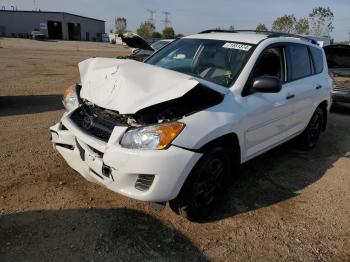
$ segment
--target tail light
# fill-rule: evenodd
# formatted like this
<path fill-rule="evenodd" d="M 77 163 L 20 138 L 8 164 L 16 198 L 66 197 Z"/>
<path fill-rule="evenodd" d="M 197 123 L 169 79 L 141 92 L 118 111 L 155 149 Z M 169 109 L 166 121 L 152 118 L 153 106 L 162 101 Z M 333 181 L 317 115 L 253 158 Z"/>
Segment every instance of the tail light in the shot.
<path fill-rule="evenodd" d="M 329 70 L 328 69 L 328 73 L 330 77 L 334 82 L 335 79 L 335 74 Z"/>

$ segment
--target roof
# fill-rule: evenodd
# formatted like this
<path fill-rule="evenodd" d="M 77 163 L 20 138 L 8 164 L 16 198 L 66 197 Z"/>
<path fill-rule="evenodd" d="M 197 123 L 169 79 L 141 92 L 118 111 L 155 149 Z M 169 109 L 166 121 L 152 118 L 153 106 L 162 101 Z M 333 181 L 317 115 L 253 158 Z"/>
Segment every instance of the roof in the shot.
<path fill-rule="evenodd" d="M 220 40 L 238 42 L 242 42 L 252 44 L 257 44 L 261 41 L 267 38 L 267 35 L 260 34 L 244 33 L 240 33 L 220 32 L 217 33 L 215 32 L 211 33 L 209 33 L 197 34 L 184 37 L 186 40 L 186 38 L 205 39 Z"/>
<path fill-rule="evenodd" d="M 14 10 L 0 10 L 0 14 L 1 12 L 18 13 L 26 13 L 43 14 L 55 14 L 70 15 L 82 18 L 96 21 L 101 22 L 106 22 L 103 20 L 101 20 L 84 16 L 74 14 L 65 12 L 49 11 L 34 11 Z"/>
<path fill-rule="evenodd" d="M 259 44 L 262 40 L 274 38 L 289 38 L 288 40 L 293 39 L 294 42 L 296 39 L 313 44 L 319 46 L 319 44 L 313 39 L 309 37 L 305 36 L 287 33 L 281 32 L 267 31 L 245 30 L 233 30 L 235 31 L 216 29 L 211 30 L 207 30 L 194 35 L 187 36 L 186 38 L 206 39 L 219 40 L 238 42 L 244 43 L 255 44 Z"/>

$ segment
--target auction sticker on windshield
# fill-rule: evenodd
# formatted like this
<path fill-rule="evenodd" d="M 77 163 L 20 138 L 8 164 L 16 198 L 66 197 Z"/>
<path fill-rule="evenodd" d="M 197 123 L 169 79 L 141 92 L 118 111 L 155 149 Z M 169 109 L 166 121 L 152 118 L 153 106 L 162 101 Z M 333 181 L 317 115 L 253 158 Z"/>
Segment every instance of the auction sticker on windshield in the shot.
<path fill-rule="evenodd" d="M 227 48 L 236 49 L 240 50 L 249 51 L 252 46 L 243 44 L 233 43 L 225 43 L 223 46 L 223 48 Z"/>

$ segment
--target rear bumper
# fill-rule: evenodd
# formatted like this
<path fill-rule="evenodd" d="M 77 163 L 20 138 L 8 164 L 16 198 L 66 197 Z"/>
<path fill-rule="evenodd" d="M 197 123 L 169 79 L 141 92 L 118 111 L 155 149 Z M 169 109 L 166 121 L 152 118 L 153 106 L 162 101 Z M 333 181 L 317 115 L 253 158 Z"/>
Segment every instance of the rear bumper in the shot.
<path fill-rule="evenodd" d="M 122 148 L 119 143 L 120 136 L 126 131 L 124 127 L 115 127 L 108 144 L 86 133 L 73 123 L 68 116 L 64 116 L 62 122 L 58 123 L 50 128 L 51 135 L 53 146 L 62 156 L 65 159 L 69 166 L 81 174 L 87 180 L 104 186 L 113 191 L 134 199 L 145 201 L 160 202 L 170 200 L 176 197 L 188 175 L 202 154 L 194 152 L 174 146 L 169 147 L 167 150 L 138 150 Z M 148 189 L 143 191 L 134 187 L 140 175 L 154 175 L 153 181 Z M 107 167 L 110 172 L 107 176 L 102 170 Z"/>
<path fill-rule="evenodd" d="M 332 99 L 334 103 L 338 103 L 336 102 L 343 103 L 350 103 L 350 92 L 337 92 L 333 91 L 332 94 Z"/>

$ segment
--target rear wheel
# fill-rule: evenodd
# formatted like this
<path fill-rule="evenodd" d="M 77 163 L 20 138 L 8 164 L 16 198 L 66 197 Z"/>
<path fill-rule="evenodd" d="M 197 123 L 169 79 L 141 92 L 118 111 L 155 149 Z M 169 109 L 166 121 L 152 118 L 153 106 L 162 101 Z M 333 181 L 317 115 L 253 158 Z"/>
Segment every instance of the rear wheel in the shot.
<path fill-rule="evenodd" d="M 209 150 L 203 156 L 198 162 L 187 179 L 180 192 L 177 198 L 169 202 L 171 208 L 177 213 L 191 221 L 197 221 L 205 219 L 209 215 L 220 199 L 224 188 L 224 185 L 230 171 L 230 158 L 228 153 L 222 146 L 216 146 Z"/>
<path fill-rule="evenodd" d="M 324 120 L 324 114 L 321 108 L 318 107 L 315 111 L 308 125 L 300 137 L 300 140 L 302 148 L 306 150 L 309 150 L 315 147 L 319 139 L 321 133 Z"/>

